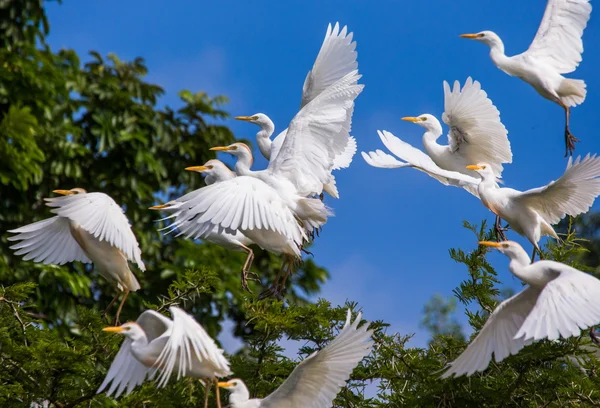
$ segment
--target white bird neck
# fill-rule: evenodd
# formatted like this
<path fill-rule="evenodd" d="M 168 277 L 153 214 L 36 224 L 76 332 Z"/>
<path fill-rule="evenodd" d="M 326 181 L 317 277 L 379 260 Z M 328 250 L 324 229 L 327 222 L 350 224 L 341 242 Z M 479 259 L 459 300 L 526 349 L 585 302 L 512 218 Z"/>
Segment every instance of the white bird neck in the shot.
<path fill-rule="evenodd" d="M 274 132 L 275 128 L 273 123 L 269 119 L 269 121 L 260 124 L 261 130 L 256 134 L 256 138 L 259 150 L 264 157 L 269 161 L 271 157 L 271 152 L 272 142 L 270 138 Z"/>
<path fill-rule="evenodd" d="M 229 398 L 229 402 L 233 408 L 242 408 L 246 406 L 250 398 L 249 392 L 245 385 L 244 385 L 230 394 Z"/>
<path fill-rule="evenodd" d="M 235 165 L 235 173 L 239 176 L 246 176 L 252 174 L 251 167 L 253 163 L 253 159 L 251 155 L 242 155 L 237 157 L 237 161 Z"/>
<path fill-rule="evenodd" d="M 489 45 L 490 49 L 490 57 L 494 64 L 500 69 L 510 75 L 513 75 L 513 62 L 512 58 L 505 55 L 505 48 L 503 42 L 499 39 Z"/>
<path fill-rule="evenodd" d="M 437 139 L 441 136 L 442 132 L 441 128 L 438 130 L 429 130 L 423 134 L 422 141 L 425 150 L 428 155 L 436 162 L 436 158 L 440 157 L 447 151 L 447 146 L 443 146 L 437 143 Z"/>
<path fill-rule="evenodd" d="M 146 334 L 143 332 L 132 338 L 131 348 L 131 352 L 134 357 L 141 363 L 148 367 L 152 366 L 155 362 L 155 358 L 152 358 L 152 354 L 147 351 L 149 345 L 148 340 Z"/>
<path fill-rule="evenodd" d="M 537 268 L 532 268 L 528 254 L 523 250 L 512 256 L 509 265 L 509 270 L 514 275 L 531 286 L 540 287 L 544 285 L 548 282 L 548 278 Z"/>

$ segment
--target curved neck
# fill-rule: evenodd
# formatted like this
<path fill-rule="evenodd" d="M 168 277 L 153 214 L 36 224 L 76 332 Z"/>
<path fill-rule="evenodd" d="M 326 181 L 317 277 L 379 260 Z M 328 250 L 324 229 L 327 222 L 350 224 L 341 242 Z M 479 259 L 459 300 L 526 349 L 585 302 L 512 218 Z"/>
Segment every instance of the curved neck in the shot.
<path fill-rule="evenodd" d="M 268 160 L 270 160 L 271 154 L 271 148 L 272 142 L 270 138 L 274 132 L 275 129 L 273 124 L 270 120 L 265 123 L 260 123 L 261 130 L 256 134 L 256 138 L 259 150 L 264 157 Z"/>
<path fill-rule="evenodd" d="M 235 173 L 239 176 L 241 176 L 250 175 L 252 171 L 250 170 L 253 163 L 253 160 L 251 156 L 247 155 L 242 155 L 244 156 L 239 156 L 237 157 L 237 161 L 235 165 Z"/>
<path fill-rule="evenodd" d="M 433 158 L 442 155 L 445 150 L 446 146 L 443 146 L 437 143 L 437 139 L 441 136 L 442 132 L 438 131 L 429 130 L 423 134 L 422 141 L 425 150 L 428 155 Z"/>
<path fill-rule="evenodd" d="M 530 265 L 530 260 L 528 254 L 524 250 L 520 250 L 518 254 L 513 254 L 510 259 L 509 268 L 510 272 L 517 277 L 523 281 L 530 284 L 535 283 L 534 277 L 527 270 Z"/>
<path fill-rule="evenodd" d="M 505 50 L 503 42 L 499 39 L 493 43 L 489 45 L 490 49 L 490 57 L 494 63 L 497 67 L 504 71 L 509 70 L 510 72 L 511 66 L 511 58 L 505 55 Z"/>
<path fill-rule="evenodd" d="M 132 339 L 131 347 L 131 351 L 134 357 L 144 365 L 148 366 L 148 362 L 150 365 L 154 364 L 154 361 L 147 361 L 148 354 L 143 351 L 148 345 L 148 341 L 147 337 L 145 333 L 141 333 L 134 339 Z"/>
<path fill-rule="evenodd" d="M 232 408 L 242 407 L 243 405 L 249 401 L 250 397 L 248 389 L 244 387 L 230 394 L 229 399 L 230 405 L 231 403 Z"/>

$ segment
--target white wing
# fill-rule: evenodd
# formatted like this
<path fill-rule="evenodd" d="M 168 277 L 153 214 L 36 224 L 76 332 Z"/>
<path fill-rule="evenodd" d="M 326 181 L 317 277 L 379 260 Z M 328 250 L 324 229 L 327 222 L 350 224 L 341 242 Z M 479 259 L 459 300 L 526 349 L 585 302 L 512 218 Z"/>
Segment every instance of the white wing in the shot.
<path fill-rule="evenodd" d="M 340 30 L 338 22 L 332 29 L 331 24 L 328 25 L 326 35 L 311 71 L 308 73 L 303 86 L 301 108 L 308 104 L 326 89 L 351 72 L 358 69 L 356 47 L 356 43 L 352 41 L 353 33 L 347 33 L 347 27 L 345 26 Z"/>
<path fill-rule="evenodd" d="M 565 338 L 579 335 L 582 330 L 600 323 L 600 281 L 592 276 L 560 263 L 551 261 L 540 261 L 529 266 L 530 269 L 549 270 L 557 274 L 556 278 L 545 285 L 534 308 L 516 334 L 515 338 L 539 340 L 545 338 L 556 340 L 561 336 Z"/>
<path fill-rule="evenodd" d="M 461 157 L 461 161 L 468 164 L 483 162 L 489 163 L 492 167 L 496 176 L 500 176 L 503 168 L 502 163 L 512 163 L 512 154 L 507 135 L 507 131 L 501 121 L 499 112 L 480 85 L 479 81 L 474 81 L 469 77 L 466 81 L 461 92 L 460 83 L 456 80 L 452 91 L 448 83 L 444 81 L 444 88 L 445 110 L 442 117 L 443 121 L 449 126 L 448 141 L 451 151 L 455 155 Z"/>
<path fill-rule="evenodd" d="M 488 366 L 494 353 L 495 362 L 499 362 L 510 355 L 518 353 L 524 347 L 533 342 L 514 338 L 519 329 L 533 308 L 540 292 L 532 287 L 528 288 L 499 304 L 489 317 L 479 333 L 458 358 L 449 364 L 450 368 L 442 375 L 442 379 L 454 375 L 458 376 L 465 375 L 469 376 L 477 372 L 485 370 Z"/>
<path fill-rule="evenodd" d="M 176 365 L 177 367 L 177 379 L 186 375 L 194 364 L 205 364 L 214 368 L 214 376 L 230 376 L 229 362 L 223 355 L 223 350 L 219 349 L 213 340 L 193 317 L 177 307 L 169 307 L 173 318 L 172 329 L 166 345 L 154 365 L 161 368 L 158 380 L 158 387 L 164 387 L 169 379 Z"/>
<path fill-rule="evenodd" d="M 437 166 L 430 157 L 420 150 L 415 148 L 387 131 L 378 131 L 379 136 L 386 147 L 395 155 L 406 162 L 404 163 L 396 160 L 392 157 L 379 150 L 375 152 L 370 152 L 368 157 L 363 152 L 363 158 L 371 165 L 375 167 L 393 168 L 404 167 L 412 167 L 429 175 L 445 185 L 450 185 L 464 188 L 472 194 L 478 197 L 477 188 L 479 181 L 478 179 L 461 173 L 445 170 Z"/>
<path fill-rule="evenodd" d="M 104 380 L 96 393 L 101 393 L 112 382 L 111 386 L 106 393 L 107 396 L 117 398 L 126 390 L 125 396 L 132 392 L 135 387 L 143 383 L 147 375 L 151 378 L 154 374 L 155 369 L 151 368 L 145 366 L 136 359 L 131 352 L 131 348 L 132 340 L 126 337 L 119 351 L 114 359 Z M 142 313 L 138 319 L 137 322 L 145 332 L 149 342 L 158 337 L 168 329 L 172 324 L 170 320 L 155 311 L 149 310 Z"/>
<path fill-rule="evenodd" d="M 334 399 L 340 389 L 344 386 L 352 371 L 361 360 L 371 351 L 372 341 L 367 341 L 372 332 L 367 330 L 367 323 L 358 329 L 361 318 L 360 312 L 353 323 L 351 320 L 351 315 L 349 310 L 345 326 L 335 339 L 326 347 L 308 357 L 297 366 L 281 386 L 269 396 L 263 400 L 260 406 L 265 408 L 286 407 L 327 408 L 331 406 Z"/>
<path fill-rule="evenodd" d="M 68 262 L 77 261 L 88 263 L 92 262 L 85 254 L 70 232 L 69 223 L 69 219 L 57 216 L 37 222 L 28 225 L 8 232 L 18 234 L 17 236 L 8 237 L 8 241 L 22 241 L 9 248 L 16 250 L 15 255 L 24 255 L 24 260 L 32 260 L 46 264 L 51 264 L 62 265 Z"/>
<path fill-rule="evenodd" d="M 561 74 L 573 72 L 582 60 L 583 47 L 582 38 L 583 32 L 589 19 L 592 8 L 588 0 L 548 0 L 543 19 L 534 39 L 527 51 L 519 56 L 530 57 L 540 60 L 549 65 Z"/>
<path fill-rule="evenodd" d="M 558 180 L 554 181 L 543 187 L 528 190 L 513 197 L 516 201 L 538 212 L 549 224 L 556 224 L 567 215 L 575 216 L 579 214 L 587 212 L 600 192 L 600 158 L 587 154 L 583 160 L 578 156 L 574 161 L 570 156 L 565 173 Z"/>
<path fill-rule="evenodd" d="M 353 71 L 330 87 L 301 109 L 291 122 L 287 134 L 280 150 L 276 157 L 270 161 L 268 169 L 274 173 L 287 178 L 294 184 L 299 195 L 308 196 L 321 193 L 323 184 L 329 183 L 335 157 L 344 151 L 348 142 L 348 135 L 350 128 L 347 112 L 353 108 L 354 100 L 362 90 L 363 86 L 356 83 L 360 77 L 357 72 Z"/>
<path fill-rule="evenodd" d="M 104 240 L 124 253 L 128 260 L 136 263 L 143 272 L 145 267 L 141 257 L 141 251 L 138 243 L 130 227 L 129 222 L 122 209 L 112 198 L 103 193 L 94 193 L 76 194 L 44 199 L 49 207 L 56 207 L 52 212 L 76 222 L 85 230 L 100 240 Z"/>
<path fill-rule="evenodd" d="M 351 136 L 348 138 L 348 142 L 343 152 L 335 156 L 333 164 L 333 170 L 337 170 L 349 167 L 355 154 L 357 150 L 357 146 L 356 139 Z"/>
<path fill-rule="evenodd" d="M 292 211 L 282 200 L 275 190 L 262 181 L 253 177 L 240 176 L 233 179 L 213 184 L 195 191 L 190 200 L 183 202 L 176 200 L 178 204 L 169 208 L 177 211 L 169 217 L 175 219 L 170 229 L 178 228 L 182 236 L 197 238 L 206 238 L 210 233 L 214 233 L 214 227 L 219 226 L 218 234 L 222 231 L 233 234 L 238 230 L 242 232 L 258 229 L 274 231 L 292 240 L 300 246 L 305 236 Z"/>

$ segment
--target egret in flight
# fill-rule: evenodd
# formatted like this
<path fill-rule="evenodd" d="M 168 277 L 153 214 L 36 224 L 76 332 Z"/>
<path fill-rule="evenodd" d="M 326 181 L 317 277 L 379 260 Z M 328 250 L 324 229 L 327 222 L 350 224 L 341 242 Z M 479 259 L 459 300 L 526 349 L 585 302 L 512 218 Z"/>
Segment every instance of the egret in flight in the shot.
<path fill-rule="evenodd" d="M 9 248 L 17 250 L 16 255 L 25 255 L 23 259 L 48 264 L 62 265 L 68 262 L 79 261 L 85 263 L 93 263 L 100 275 L 118 287 L 124 294 L 115 317 L 116 325 L 119 321 L 120 313 L 130 291 L 136 291 L 141 288 L 127 261 L 135 262 L 139 269 L 145 271 L 145 266 L 141 258 L 141 250 L 122 208 L 107 194 L 97 192 L 87 193 L 83 188 L 74 188 L 70 190 L 53 190 L 63 197 L 45 198 L 46 205 L 53 208 L 54 217 L 31 224 L 8 232 L 18 234 L 7 239 L 11 241 L 22 241 Z M 104 316 L 119 297 L 117 293 L 104 312 Z"/>
<path fill-rule="evenodd" d="M 488 163 L 482 163 L 466 166 L 482 175 L 482 179 L 478 186 L 479 197 L 484 205 L 498 216 L 507 221 L 513 230 L 519 234 L 525 236 L 534 246 L 532 257 L 532 263 L 537 249 L 541 257 L 541 251 L 538 245 L 541 236 L 546 235 L 559 239 L 552 226 L 558 222 L 567 215 L 574 216 L 587 212 L 600 192 L 600 157 L 587 155 L 584 159 L 578 157 L 574 160 L 570 157 L 564 174 L 557 180 L 551 182 L 545 186 L 528 190 L 523 192 L 509 188 L 500 188 L 497 184 L 492 168 Z"/>
<path fill-rule="evenodd" d="M 173 305 L 170 309 L 172 320 L 153 310 L 147 310 L 140 315 L 136 322 L 129 322 L 117 327 L 106 327 L 103 331 L 122 334 L 126 337 L 97 393 L 103 392 L 107 387 L 106 395 L 118 398 L 124 391 L 126 396 L 131 393 L 135 387 L 142 384 L 146 378 L 153 379 L 158 373 L 158 387 L 164 387 L 173 373 L 177 372 L 177 379 L 184 377 L 194 377 L 202 379 L 206 383 L 204 408 L 208 407 L 208 393 L 211 383 L 217 383 L 217 378 L 231 375 L 229 362 L 205 330 L 191 315 Z M 220 408 L 219 388 L 216 387 L 217 404 Z"/>
<path fill-rule="evenodd" d="M 259 276 L 249 277 L 251 266 L 255 255 L 249 245 L 253 244 L 252 240 L 239 231 L 235 231 L 235 233 L 229 233 L 215 226 L 203 239 L 229 250 L 240 252 L 246 252 L 247 256 L 244 264 L 242 268 L 242 287 L 246 290 L 250 291 L 247 283 L 248 279 L 257 280 Z M 209 185 L 235 178 L 236 176 L 225 164 L 218 160 L 208 160 L 203 166 L 194 166 L 186 168 L 185 170 L 198 172 L 205 175 L 205 183 Z M 149 208 L 155 210 L 162 210 L 174 212 L 183 211 L 188 201 L 195 197 L 198 190 L 194 191 L 179 198 L 162 205 L 157 205 Z M 180 217 L 181 222 L 176 225 L 180 232 L 177 236 L 183 236 L 194 239 L 197 238 L 197 232 L 198 224 L 193 222 L 193 218 L 181 214 Z M 171 232 L 175 230 L 174 226 L 170 226 L 166 228 Z"/>
<path fill-rule="evenodd" d="M 530 264 L 528 255 L 518 243 L 511 241 L 502 242 L 481 242 L 479 244 L 495 248 L 510 259 L 509 271 L 528 285 L 524 290 L 499 304 L 492 313 L 479 333 L 458 358 L 449 364 L 450 368 L 441 376 L 445 378 L 451 376 L 471 375 L 487 368 L 494 354 L 495 362 L 500 362 L 510 355 L 518 353 L 525 346 L 545 338 L 555 340 L 579 335 L 581 330 L 600 323 L 600 281 L 592 276 L 559 262 L 544 260 Z"/>
<path fill-rule="evenodd" d="M 349 33 L 346 26 L 341 29 L 337 22 L 334 27 L 329 24 L 323 43 L 312 68 L 308 73 L 303 84 L 302 95 L 300 107 L 301 109 L 332 85 L 347 75 L 358 69 L 356 42 L 352 41 L 354 33 Z M 257 113 L 251 116 L 238 116 L 234 119 L 246 121 L 258 125 L 260 129 L 256 136 L 258 147 L 263 156 L 268 160 L 273 160 L 278 154 L 285 139 L 288 129 L 283 130 L 274 140 L 269 139 L 274 134 L 275 127 L 271 119 L 263 113 Z M 349 133 L 353 111 L 349 110 L 347 116 L 349 122 L 343 131 L 347 140 L 345 149 L 336 154 L 333 165 L 332 170 L 338 170 L 349 166 L 356 151 L 356 141 Z M 325 185 L 322 189 L 334 197 L 339 198 L 338 192 L 335 186 L 335 179 Z"/>
<path fill-rule="evenodd" d="M 404 117 L 403 120 L 417 124 L 425 129 L 422 140 L 426 154 L 385 131 L 378 133 L 385 146 L 406 163 L 400 162 L 380 150 L 361 154 L 366 162 L 372 166 L 386 168 L 411 167 L 424 172 L 446 185 L 458 185 L 478 197 L 475 178 L 479 179 L 478 175 L 464 167 L 470 164 L 484 161 L 490 163 L 496 178 L 501 178 L 504 163 L 512 163 L 512 154 L 505 127 L 500 120 L 500 113 L 488 97 L 478 81 L 473 81 L 469 76 L 461 90 L 459 81 L 455 81 L 453 89 L 445 80 L 443 84 L 444 92 L 444 112 L 441 119 L 448 125 L 448 145 L 441 145 L 437 141 L 444 132 L 437 118 L 430 114 L 423 114 L 417 117 Z M 439 170 L 457 172 L 469 176 L 470 183 L 459 182 L 455 183 L 453 178 L 444 176 Z M 499 237 L 504 237 L 499 218 L 496 219 L 496 229 Z M 429 167 L 433 167 L 436 171 L 429 171 Z"/>
<path fill-rule="evenodd" d="M 218 383 L 219 387 L 226 388 L 230 393 L 229 401 L 231 408 L 324 408 L 331 407 L 334 399 L 349 377 L 352 371 L 365 356 L 369 354 L 372 347 L 372 341 L 367 341 L 373 332 L 367 329 L 368 323 L 358 328 L 361 318 L 360 312 L 353 323 L 351 321 L 351 314 L 349 310 L 346 322 L 342 330 L 334 340 L 323 349 L 312 354 L 298 365 L 278 389 L 264 399 L 251 398 L 248 389 L 242 380 L 236 379 Z"/>
<path fill-rule="evenodd" d="M 583 51 L 582 35 L 589 19 L 592 8 L 588 0 L 548 0 L 541 24 L 534 39 L 526 52 L 510 57 L 505 55 L 504 44 L 498 35 L 491 31 L 484 31 L 474 34 L 464 34 L 460 37 L 477 40 L 489 46 L 491 59 L 496 66 L 509 75 L 518 77 L 531 85 L 542 96 L 560 105 L 565 110 L 565 130 L 566 156 L 573 153 L 575 147 L 574 143 L 578 141 L 571 133 L 569 128 L 570 108 L 583 103 L 586 96 L 586 83 L 582 80 L 566 78 L 561 74 L 567 74 L 575 71 L 582 59 L 581 55 Z"/>

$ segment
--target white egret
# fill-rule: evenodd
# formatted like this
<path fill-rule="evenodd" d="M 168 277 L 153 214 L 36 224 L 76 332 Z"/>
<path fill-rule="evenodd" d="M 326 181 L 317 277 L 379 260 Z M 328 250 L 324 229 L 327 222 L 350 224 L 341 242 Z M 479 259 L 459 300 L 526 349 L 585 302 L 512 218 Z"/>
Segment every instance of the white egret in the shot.
<path fill-rule="evenodd" d="M 584 102 L 586 95 L 586 83 L 582 80 L 566 78 L 562 75 L 575 71 L 582 59 L 583 48 L 582 35 L 589 19 L 592 8 L 588 0 L 548 0 L 543 18 L 535 37 L 526 52 L 510 57 L 505 55 L 504 44 L 498 35 L 491 31 L 484 31 L 474 34 L 464 34 L 460 37 L 477 40 L 489 46 L 491 59 L 496 66 L 509 75 L 518 77 L 531 85 L 542 96 L 560 105 L 565 110 L 565 139 L 567 155 L 572 153 L 575 147 L 574 143 L 578 141 L 569 131 L 570 108 Z"/>
<path fill-rule="evenodd" d="M 441 145 L 436 142 L 443 132 L 440 122 L 432 114 L 423 114 L 417 117 L 405 117 L 401 120 L 409 121 L 425 128 L 422 140 L 426 154 L 404 142 L 387 132 L 377 132 L 386 147 L 397 156 L 407 162 L 401 163 L 380 151 L 366 153 L 362 152 L 363 157 L 370 166 L 387 168 L 404 167 L 413 167 L 428 174 L 444 184 L 455 184 L 452 178 L 446 177 L 439 172 L 431 172 L 427 170 L 433 161 L 435 167 L 443 170 L 461 173 L 471 177 L 479 178 L 476 173 L 466 169 L 466 165 L 484 161 L 490 163 L 496 177 L 500 179 L 504 163 L 512 163 L 512 154 L 506 130 L 500 119 L 500 114 L 478 81 L 474 81 L 469 76 L 461 90 L 459 82 L 455 80 L 453 90 L 444 80 L 444 112 L 441 119 L 449 126 L 448 145 Z M 476 196 L 477 190 L 472 183 L 461 182 L 457 184 Z M 499 236 L 503 236 L 499 218 L 496 219 L 496 229 Z"/>
<path fill-rule="evenodd" d="M 511 273 L 529 285 L 524 290 L 499 304 L 492 313 L 479 333 L 462 354 L 450 364 L 450 368 L 441 377 L 471 375 L 487 368 L 494 354 L 494 360 L 498 363 L 510 355 L 518 353 L 525 346 L 542 339 L 556 340 L 560 337 L 566 338 L 579 335 L 581 330 L 592 326 L 600 322 L 600 281 L 592 276 L 559 262 L 544 260 L 530 264 L 528 255 L 518 243 L 511 241 L 497 242 L 481 242 L 479 244 L 495 248 L 510 258 L 509 269 Z"/>
<path fill-rule="evenodd" d="M 353 33 L 348 33 L 346 25 L 341 30 L 337 22 L 333 28 L 329 23 L 325 37 L 312 69 L 307 75 L 304 81 L 300 108 L 301 109 L 326 89 L 350 73 L 358 69 L 356 43 L 352 41 Z M 274 132 L 275 127 L 271 119 L 263 113 L 257 113 L 251 116 L 238 116 L 234 119 L 251 122 L 261 127 L 256 136 L 258 147 L 263 156 L 268 160 L 272 160 L 277 156 L 289 129 L 284 129 L 272 142 L 270 138 Z M 338 170 L 349 166 L 356 151 L 356 140 L 349 133 L 353 111 L 349 110 L 347 117 L 349 122 L 343 130 L 347 139 L 346 148 L 335 156 L 332 170 Z M 339 198 L 334 178 L 331 183 L 326 184 L 322 189 L 335 198 Z"/>
<path fill-rule="evenodd" d="M 145 266 L 141 258 L 141 250 L 122 208 L 107 194 L 97 192 L 87 193 L 83 188 L 74 188 L 70 190 L 53 190 L 64 197 L 45 198 L 46 205 L 55 208 L 50 211 L 58 215 L 8 232 L 18 234 L 7 239 L 11 241 L 22 241 L 9 248 L 17 250 L 16 255 L 25 255 L 23 259 L 48 264 L 62 265 L 68 262 L 77 261 L 94 264 L 101 276 L 117 286 L 118 290 L 124 292 L 123 298 L 116 313 L 115 322 L 119 321 L 120 313 L 130 291 L 136 291 L 141 288 L 127 261 L 135 262 L 140 270 L 145 271 Z M 105 310 L 105 316 L 118 297 L 118 293 Z"/>
<path fill-rule="evenodd" d="M 507 221 L 512 229 L 519 234 L 525 236 L 534 246 L 532 262 L 534 258 L 536 250 L 542 255 L 538 243 L 542 235 L 546 235 L 559 239 L 552 226 L 558 222 L 567 215 L 574 216 L 584 213 L 589 210 L 596 198 L 600 193 L 600 158 L 588 154 L 584 159 L 577 158 L 573 161 L 570 156 L 565 173 L 557 180 L 551 182 L 545 186 L 528 190 L 523 192 L 509 188 L 500 188 L 497 184 L 492 168 L 486 162 L 468 166 L 469 169 L 477 171 L 483 178 L 478 185 L 478 193 L 483 204 L 495 214 Z"/>
<path fill-rule="evenodd" d="M 249 291 L 248 282 L 250 270 L 254 257 L 254 253 L 249 246 L 254 242 L 239 231 L 235 231 L 235 233 L 227 233 L 224 229 L 219 231 L 219 227 L 215 226 L 203 239 L 229 250 L 240 252 L 246 252 L 247 256 L 242 269 L 242 287 Z M 186 168 L 185 170 L 198 172 L 205 175 L 205 181 L 207 185 L 233 179 L 237 176 L 221 161 L 215 159 L 207 161 L 203 166 L 194 166 Z M 184 211 L 186 204 L 190 199 L 194 198 L 198 189 L 194 191 L 168 203 L 151 207 L 149 208 L 156 210 L 179 211 Z M 183 221 L 177 225 L 180 231 L 177 236 L 184 235 L 188 238 L 195 238 L 198 226 L 198 224 L 194 223 L 182 213 L 180 216 Z M 168 226 L 170 233 L 175 229 Z M 258 279 L 257 275 L 254 279 Z"/>
<path fill-rule="evenodd" d="M 360 312 L 353 323 L 351 320 L 351 314 L 349 310 L 346 322 L 342 330 L 332 342 L 321 350 L 312 354 L 299 364 L 278 389 L 264 399 L 250 398 L 249 391 L 242 380 L 236 379 L 218 383 L 218 387 L 223 387 L 230 391 L 229 401 L 231 408 L 330 408 L 334 399 L 349 377 L 352 371 L 356 366 L 370 351 L 372 347 L 372 341 L 367 341 L 373 332 L 367 329 L 368 323 L 358 328 L 361 318 Z"/>
<path fill-rule="evenodd" d="M 201 378 L 206 383 L 204 408 L 208 406 L 208 392 L 212 382 L 217 383 L 217 378 L 231 375 L 229 362 L 223 354 L 223 350 L 217 347 L 214 341 L 191 315 L 173 305 L 170 309 L 172 320 L 153 310 L 147 310 L 140 315 L 136 322 L 129 322 L 117 327 L 106 327 L 103 331 L 123 334 L 126 338 L 109 369 L 103 382 L 97 392 L 101 392 L 108 388 L 107 395 L 117 398 L 125 391 L 125 395 L 131 393 L 135 387 L 143 383 L 146 378 L 153 380 L 158 371 L 158 387 L 164 387 L 173 373 L 177 371 L 177 380 L 184 376 Z M 220 408 L 219 388 L 216 387 L 217 403 Z"/>

